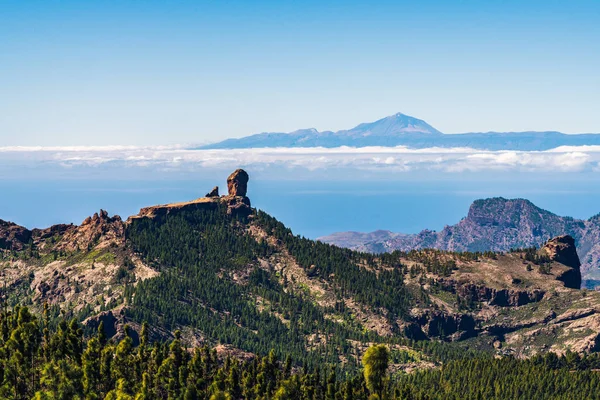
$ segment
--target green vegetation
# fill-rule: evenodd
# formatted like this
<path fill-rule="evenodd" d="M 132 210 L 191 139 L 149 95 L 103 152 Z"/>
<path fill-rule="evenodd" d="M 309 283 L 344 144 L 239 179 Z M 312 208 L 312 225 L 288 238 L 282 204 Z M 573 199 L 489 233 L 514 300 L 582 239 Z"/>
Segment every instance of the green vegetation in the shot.
<path fill-rule="evenodd" d="M 552 261 L 547 254 L 541 254 L 536 247 L 527 247 L 529 248 L 515 249 L 511 249 L 510 252 L 513 253 L 523 253 L 521 256 L 524 260 L 532 263 L 538 265 L 542 265 L 550 263 Z"/>
<path fill-rule="evenodd" d="M 389 366 L 389 349 L 384 345 L 375 345 L 366 350 L 362 362 L 364 369 L 364 376 L 366 385 L 373 397 L 379 399 L 383 398 L 384 393 L 386 373 Z"/>
<path fill-rule="evenodd" d="M 337 356 L 350 350 L 347 339 L 363 341 L 377 340 L 377 335 L 360 331 L 325 318 L 324 310 L 316 305 L 300 290 L 294 291 L 290 286 L 284 290 L 286 283 L 272 271 L 259 268 L 258 259 L 271 255 L 274 249 L 264 242 L 258 242 L 244 231 L 247 221 L 229 217 L 223 209 L 183 210 L 176 214 L 152 219 L 145 218 L 134 221 L 126 233 L 134 248 L 146 262 L 161 271 L 160 276 L 142 282 L 135 287 L 127 287 L 125 296 L 133 307 L 127 308 L 127 314 L 130 318 L 166 328 L 172 331 L 183 326 L 190 326 L 211 339 L 248 351 L 264 354 L 273 348 L 278 356 L 289 355 L 305 363 L 317 363 L 324 359 L 337 362 Z M 312 333 L 324 338 L 316 345 L 306 340 Z M 267 300 L 269 308 L 261 311 L 257 298 Z M 234 282 L 233 274 L 244 276 L 243 282 Z M 368 273 L 372 279 L 376 274 Z"/>
<path fill-rule="evenodd" d="M 290 253 L 307 272 L 309 276 L 332 280 L 338 295 L 344 297 L 350 295 L 359 302 L 377 309 L 382 308 L 390 321 L 408 315 L 408 308 L 416 300 L 404 284 L 403 267 L 383 270 L 378 272 L 359 266 L 361 262 L 373 265 L 373 256 L 356 252 L 293 235 L 291 231 L 274 218 L 259 210 L 257 217 L 258 223 L 268 234 L 272 235 L 284 244 Z"/>
<path fill-rule="evenodd" d="M 185 349 L 178 331 L 171 342 L 148 342 L 148 325 L 143 325 L 137 347 L 127 326 L 121 339 L 106 341 L 101 324 L 98 333 L 89 338 L 84 337 L 82 327 L 74 320 L 59 319 L 55 328 L 49 322 L 49 313 L 41 320 L 32 315 L 27 308 L 17 306 L 13 310 L 0 313 L 0 398 L 14 400 L 41 399 L 95 399 L 116 400 L 175 399 L 194 400 L 198 399 L 291 400 L 313 399 L 318 400 L 474 399 L 595 399 L 600 390 L 600 357 L 596 354 L 583 357 L 570 352 L 560 358 L 552 353 L 527 360 L 482 358 L 473 358 L 451 361 L 439 368 L 418 371 L 412 374 L 394 373 L 389 367 L 390 353 L 386 346 L 376 345 L 367 349 L 362 360 L 364 369 L 342 374 L 334 364 L 319 364 L 312 367 L 296 368 L 293 360 L 288 357 L 281 361 L 274 352 L 244 360 L 224 355 L 208 347 Z"/>
<path fill-rule="evenodd" d="M 134 218 L 125 231 L 126 239 L 120 246 L 64 252 L 28 244 L 22 252 L 5 252 L 2 260 L 18 261 L 30 268 L 57 260 L 69 270 L 56 269 L 51 276 L 62 282 L 55 294 L 33 302 L 44 286 L 31 287 L 36 275 L 28 268 L 2 289 L 0 312 L 0 398 L 13 399 L 298 399 L 357 400 L 412 399 L 590 399 L 600 392 L 600 356 L 548 355 L 527 360 L 494 358 L 494 354 L 512 354 L 507 346 L 495 351 L 495 338 L 483 335 L 463 336 L 464 341 L 443 342 L 473 330 L 443 314 L 487 310 L 477 296 L 462 293 L 446 280 L 459 266 L 471 272 L 499 257 L 493 252 L 447 252 L 429 249 L 374 255 L 343 249 L 297 236 L 263 211 L 247 216 L 229 215 L 225 203 L 178 208 L 152 217 Z M 569 293 L 569 301 L 550 290 L 542 301 L 517 307 L 499 307 L 490 323 L 500 324 L 554 317 L 571 307 L 574 294 Z M 77 322 L 106 310 L 116 313 L 119 325 L 124 319 L 142 331 L 136 332 L 120 325 L 117 335 L 108 341 L 103 332 Z M 519 255 L 500 259 L 514 259 L 518 267 L 550 274 L 548 259 L 533 249 L 522 249 Z M 102 264 L 114 264 L 102 287 L 95 287 L 90 280 L 81 282 L 74 276 Z M 551 335 L 540 335 L 527 341 L 536 349 L 546 349 L 557 342 Z M 54 302 L 39 320 L 24 305 L 39 310 L 45 300 Z M 142 281 L 147 268 L 138 268 L 142 263 L 161 273 Z M 76 294 L 89 292 L 84 302 L 75 296 L 65 297 L 66 288 Z M 578 330 L 571 338 L 591 336 L 593 330 Z M 184 347 L 199 340 L 206 345 L 200 349 Z M 437 338 L 441 339 L 417 341 L 408 338 Z"/>

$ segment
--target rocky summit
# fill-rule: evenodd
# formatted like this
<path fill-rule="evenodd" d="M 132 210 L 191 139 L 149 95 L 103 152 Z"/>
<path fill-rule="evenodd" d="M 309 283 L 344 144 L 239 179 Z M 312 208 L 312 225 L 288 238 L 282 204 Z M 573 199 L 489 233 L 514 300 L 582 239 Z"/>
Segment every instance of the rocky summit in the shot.
<path fill-rule="evenodd" d="M 27 229 L 9 222 L 0 222 L 0 268 L 7 287 L 3 298 L 7 305 L 27 304 L 40 315 L 47 303 L 53 316 L 67 315 L 80 321 L 90 330 L 102 329 L 111 340 L 129 336 L 138 341 L 144 321 L 148 323 L 151 341 L 177 337 L 189 346 L 206 344 L 223 346 L 232 354 L 249 356 L 274 352 L 307 362 L 319 363 L 325 360 L 347 367 L 358 365 L 360 356 L 372 342 L 388 344 L 395 351 L 413 354 L 394 358 L 394 369 L 407 371 L 438 366 L 441 353 L 474 349 L 492 355 L 512 354 L 523 358 L 552 351 L 563 354 L 569 351 L 585 353 L 600 349 L 600 293 L 579 290 L 581 270 L 574 236 L 547 237 L 539 246 L 502 252 L 484 251 L 457 251 L 461 242 L 476 243 L 475 232 L 499 239 L 498 229 L 511 233 L 504 246 L 526 236 L 510 227 L 526 227 L 542 238 L 568 222 L 538 210 L 527 202 L 499 200 L 479 202 L 473 207 L 467 220 L 442 234 L 424 233 L 421 240 L 444 241 L 450 250 L 422 249 L 375 254 L 354 251 L 300 237 L 265 212 L 252 208 L 247 195 L 249 176 L 244 170 L 237 170 L 227 178 L 228 195 L 219 196 L 217 187 L 196 200 L 145 207 L 125 220 L 101 210 L 78 225 L 58 225 L 44 229 Z M 551 217 L 561 223 L 551 228 L 541 223 Z"/>
<path fill-rule="evenodd" d="M 245 197 L 247 193 L 247 186 L 249 179 L 247 172 L 242 169 L 238 169 L 232 173 L 227 179 L 228 194 L 231 196 L 238 196 Z"/>

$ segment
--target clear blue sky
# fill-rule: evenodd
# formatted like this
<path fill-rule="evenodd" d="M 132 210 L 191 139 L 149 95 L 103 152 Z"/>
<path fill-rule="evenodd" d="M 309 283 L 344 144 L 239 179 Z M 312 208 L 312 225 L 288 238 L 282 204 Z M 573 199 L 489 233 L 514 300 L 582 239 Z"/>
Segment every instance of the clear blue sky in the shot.
<path fill-rule="evenodd" d="M 600 1 L 413 1 L 409 2 L 299 1 L 8 1 L 0 0 L 0 145 L 28 145 L 164 144 L 214 141 L 264 131 L 286 131 L 308 127 L 337 130 L 399 112 L 422 118 L 443 132 L 502 130 L 559 130 L 567 132 L 600 132 Z"/>

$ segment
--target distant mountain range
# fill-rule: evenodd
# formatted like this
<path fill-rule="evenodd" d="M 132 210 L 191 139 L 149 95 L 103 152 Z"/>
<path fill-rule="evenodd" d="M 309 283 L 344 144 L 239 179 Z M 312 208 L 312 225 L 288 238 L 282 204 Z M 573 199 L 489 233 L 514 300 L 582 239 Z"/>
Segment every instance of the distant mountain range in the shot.
<path fill-rule="evenodd" d="M 491 198 L 476 201 L 471 205 L 467 216 L 455 225 L 447 226 L 439 232 L 428 230 L 424 230 L 417 234 L 403 234 L 386 231 L 376 231 L 372 233 L 342 232 L 319 238 L 323 242 L 362 251 L 377 253 L 390 252 L 395 250 L 408 251 L 414 249 L 431 248 L 455 251 L 507 251 L 513 248 L 522 248 L 542 245 L 549 238 L 564 234 L 568 234 L 575 238 L 580 259 L 582 263 L 582 272 L 584 279 L 598 279 L 600 275 L 600 214 L 586 220 L 582 220 L 559 216 L 536 206 L 528 200 L 517 199 Z"/>
<path fill-rule="evenodd" d="M 331 148 L 343 146 L 355 147 L 382 146 L 388 147 L 403 146 L 414 148 L 445 147 L 467 147 L 485 150 L 508 150 L 541 151 L 563 146 L 600 145 L 600 134 L 566 134 L 552 131 L 542 132 L 498 132 L 451 134 L 444 134 L 422 120 L 400 113 L 369 123 L 363 123 L 349 130 L 319 132 L 315 129 L 302 129 L 288 133 L 261 133 L 237 139 L 228 139 L 224 141 L 199 147 L 197 149 L 269 148 L 282 147 L 320 147 Z"/>

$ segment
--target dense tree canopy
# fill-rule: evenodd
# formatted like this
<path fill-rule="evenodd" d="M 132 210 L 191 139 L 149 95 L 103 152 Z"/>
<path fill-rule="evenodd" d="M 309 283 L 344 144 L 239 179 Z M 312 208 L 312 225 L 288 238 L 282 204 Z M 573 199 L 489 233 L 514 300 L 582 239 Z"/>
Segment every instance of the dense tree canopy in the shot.
<path fill-rule="evenodd" d="M 177 332 L 170 342 L 149 342 L 147 325 L 143 327 L 138 347 L 134 346 L 126 328 L 124 338 L 108 341 L 101 333 L 85 338 L 82 327 L 74 320 L 59 320 L 55 328 L 48 327 L 46 319 L 39 320 L 24 307 L 16 307 L 0 314 L 0 397 L 4 399 L 122 399 L 188 399 L 288 399 L 365 400 L 369 398 L 390 399 L 594 399 L 600 392 L 600 357 L 596 354 L 583 357 L 570 352 L 560 357 L 552 353 L 527 360 L 509 358 L 473 358 L 451 361 L 438 368 L 423 370 L 411 374 L 395 373 L 388 368 L 389 352 L 385 346 L 376 345 L 368 349 L 363 357 L 364 371 L 342 372 L 333 364 L 326 363 L 312 367 L 297 368 L 290 358 L 281 361 L 274 351 L 245 360 L 220 355 L 210 347 L 186 348 Z"/>

